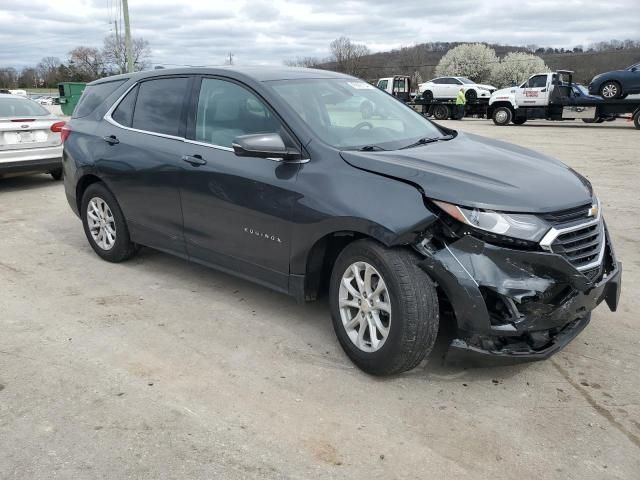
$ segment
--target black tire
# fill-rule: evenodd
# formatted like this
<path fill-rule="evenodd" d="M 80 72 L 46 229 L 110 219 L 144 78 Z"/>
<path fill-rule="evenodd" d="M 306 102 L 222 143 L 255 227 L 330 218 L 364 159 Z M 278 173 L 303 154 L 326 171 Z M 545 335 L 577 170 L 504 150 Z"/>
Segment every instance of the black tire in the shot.
<path fill-rule="evenodd" d="M 439 323 L 439 313 L 436 289 L 429 276 L 416 265 L 420 259 L 412 250 L 399 248 L 389 249 L 372 240 L 358 240 L 346 247 L 337 258 L 332 271 L 329 296 L 334 329 L 342 347 L 351 360 L 361 369 L 369 374 L 382 376 L 398 374 L 416 367 L 431 352 L 436 339 Z M 376 352 L 366 352 L 357 347 L 350 339 L 341 320 L 339 301 L 339 291 L 343 275 L 350 265 L 360 261 L 367 262 L 379 272 L 387 287 L 392 314 L 389 326 L 389 332 L 385 342 Z"/>
<path fill-rule="evenodd" d="M 610 80 L 603 83 L 599 90 L 599 94 L 606 100 L 610 100 L 619 99 L 622 95 L 622 90 L 621 86 L 618 82 Z M 607 91 L 614 92 L 608 96 L 604 96 L 607 92 Z"/>
<path fill-rule="evenodd" d="M 477 94 L 476 90 L 472 89 L 470 89 L 466 91 L 465 96 L 467 101 L 473 101 L 477 100 Z"/>
<path fill-rule="evenodd" d="M 512 119 L 512 123 L 515 125 L 523 125 L 527 120 L 526 118 L 522 117 L 517 117 Z"/>
<path fill-rule="evenodd" d="M 62 168 L 60 168 L 49 172 L 53 179 L 57 181 L 61 180 L 63 176 L 63 172 Z"/>
<path fill-rule="evenodd" d="M 427 101 L 429 101 L 433 100 L 433 92 L 429 90 L 425 90 L 422 94 L 422 98 Z"/>
<path fill-rule="evenodd" d="M 436 120 L 444 120 L 448 119 L 450 115 L 450 111 L 447 105 L 436 105 L 433 109 L 433 115 Z"/>
<path fill-rule="evenodd" d="M 502 106 L 495 109 L 492 116 L 493 121 L 495 125 L 501 126 L 508 125 L 511 121 L 513 117 L 513 113 L 511 109 L 504 106 Z"/>
<path fill-rule="evenodd" d="M 87 188 L 83 195 L 81 203 L 81 217 L 85 233 L 89 243 L 98 256 L 107 261 L 117 263 L 127 260 L 137 253 L 139 246 L 131 242 L 126 222 L 123 214 L 116 199 L 103 183 L 94 183 Z M 91 234 L 88 222 L 88 207 L 90 200 L 97 197 L 105 202 L 113 214 L 116 234 L 115 242 L 111 248 L 107 250 L 100 247 L 96 242 Z"/>
<path fill-rule="evenodd" d="M 633 119 L 633 121 L 635 128 L 640 130 L 640 111 L 638 111 L 634 114 Z"/>

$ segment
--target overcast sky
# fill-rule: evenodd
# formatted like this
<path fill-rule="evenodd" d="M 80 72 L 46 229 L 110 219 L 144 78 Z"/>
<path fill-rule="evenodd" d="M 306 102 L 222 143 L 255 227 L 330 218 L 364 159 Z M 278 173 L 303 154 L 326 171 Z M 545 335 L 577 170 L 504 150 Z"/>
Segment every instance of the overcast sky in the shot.
<path fill-rule="evenodd" d="M 299 56 L 327 56 L 329 41 L 342 35 L 365 44 L 374 52 L 431 41 L 480 41 L 508 44 L 565 47 L 612 39 L 640 39 L 640 0 L 536 0 L 449 0 L 445 2 L 424 0 L 251 0 L 190 0 L 129 0 L 133 35 L 146 38 L 151 44 L 153 64 L 217 65 L 223 63 L 228 52 L 232 52 L 236 63 L 247 64 L 276 63 Z M 36 64 L 43 56 L 56 56 L 65 61 L 69 50 L 78 45 L 101 47 L 103 37 L 113 32 L 116 0 L 0 0 L 0 66 L 19 67 Z"/>

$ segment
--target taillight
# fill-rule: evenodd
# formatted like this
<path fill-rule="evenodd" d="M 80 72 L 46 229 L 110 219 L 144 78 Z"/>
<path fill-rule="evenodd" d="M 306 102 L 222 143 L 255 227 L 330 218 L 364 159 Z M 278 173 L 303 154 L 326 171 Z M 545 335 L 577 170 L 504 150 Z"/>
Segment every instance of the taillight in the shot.
<path fill-rule="evenodd" d="M 69 136 L 71 132 L 71 128 L 63 122 L 58 122 L 64 124 L 61 128 L 60 132 L 61 134 L 61 140 L 63 144 Z"/>
<path fill-rule="evenodd" d="M 65 127 L 66 122 L 62 121 L 54 123 L 53 123 L 50 128 L 51 131 L 55 133 L 59 133 L 62 132 L 64 125 Z"/>

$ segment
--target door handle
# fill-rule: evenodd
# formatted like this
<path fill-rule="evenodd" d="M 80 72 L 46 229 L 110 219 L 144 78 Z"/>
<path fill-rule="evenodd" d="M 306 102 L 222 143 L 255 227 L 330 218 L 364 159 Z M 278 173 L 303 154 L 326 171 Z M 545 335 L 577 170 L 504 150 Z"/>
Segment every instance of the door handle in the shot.
<path fill-rule="evenodd" d="M 184 155 L 182 158 L 183 161 L 190 164 L 195 167 L 198 167 L 206 164 L 207 162 L 199 155 Z"/>
<path fill-rule="evenodd" d="M 109 144 L 111 145 L 115 145 L 120 143 L 118 139 L 117 139 L 115 135 L 109 135 L 111 136 L 107 136 L 103 137 L 103 140 Z"/>

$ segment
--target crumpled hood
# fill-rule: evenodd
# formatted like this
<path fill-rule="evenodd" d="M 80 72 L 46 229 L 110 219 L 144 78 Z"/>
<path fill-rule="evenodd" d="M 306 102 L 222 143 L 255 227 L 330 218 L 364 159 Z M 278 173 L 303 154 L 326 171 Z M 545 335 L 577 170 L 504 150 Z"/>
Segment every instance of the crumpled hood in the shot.
<path fill-rule="evenodd" d="M 480 87 L 489 90 L 496 90 L 496 87 L 492 86 L 493 85 L 481 84 L 476 84 L 477 87 Z"/>
<path fill-rule="evenodd" d="M 341 155 L 346 162 L 357 168 L 408 182 L 420 187 L 428 198 L 466 206 L 511 212 L 534 213 L 558 211 L 590 203 L 592 196 L 591 187 L 588 181 L 559 161 L 525 148 L 471 134 L 458 133 L 457 137 L 448 141 L 442 141 L 404 150 L 373 152 L 342 151 Z"/>

